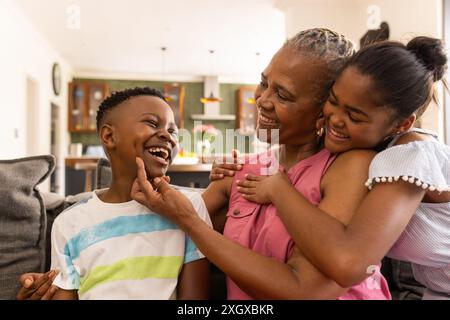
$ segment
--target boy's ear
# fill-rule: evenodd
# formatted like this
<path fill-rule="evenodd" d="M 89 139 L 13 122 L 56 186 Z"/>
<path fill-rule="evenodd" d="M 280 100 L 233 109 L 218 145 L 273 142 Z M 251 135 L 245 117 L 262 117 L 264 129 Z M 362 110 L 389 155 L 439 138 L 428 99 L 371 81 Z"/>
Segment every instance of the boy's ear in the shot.
<path fill-rule="evenodd" d="M 103 124 L 100 130 L 100 134 L 99 135 L 101 142 L 107 150 L 111 150 L 115 148 L 116 140 L 115 142 L 114 130 L 111 125 L 107 124 Z"/>
<path fill-rule="evenodd" d="M 405 132 L 409 130 L 414 124 L 417 118 L 415 114 L 412 115 L 398 123 L 394 130 L 394 134 L 397 134 Z"/>

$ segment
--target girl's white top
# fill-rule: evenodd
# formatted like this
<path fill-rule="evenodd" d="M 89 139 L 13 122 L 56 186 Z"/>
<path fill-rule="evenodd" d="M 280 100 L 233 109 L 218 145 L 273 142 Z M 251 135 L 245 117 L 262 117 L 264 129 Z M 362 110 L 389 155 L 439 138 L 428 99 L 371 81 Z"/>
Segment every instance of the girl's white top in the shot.
<path fill-rule="evenodd" d="M 428 203 L 422 202 L 413 216 L 402 234 L 390 250 L 388 256 L 395 259 L 411 262 L 414 278 L 428 288 L 424 297 L 429 298 L 450 299 L 450 202 L 442 203 Z M 366 186 L 370 189 L 377 183 L 393 183 L 400 180 L 413 184 L 419 188 L 439 192 L 450 192 L 450 147 L 435 140 L 425 141 L 416 141 L 401 145 L 392 146 L 400 136 L 390 143 L 388 148 L 377 154 L 370 165 L 369 176 Z M 418 129 L 412 130 L 430 134 Z"/>

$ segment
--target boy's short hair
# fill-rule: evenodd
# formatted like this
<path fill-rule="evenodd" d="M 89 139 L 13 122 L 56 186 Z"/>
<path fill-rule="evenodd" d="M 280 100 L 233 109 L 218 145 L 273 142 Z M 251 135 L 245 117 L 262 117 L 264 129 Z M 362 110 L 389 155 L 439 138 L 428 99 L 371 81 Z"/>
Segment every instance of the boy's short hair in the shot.
<path fill-rule="evenodd" d="M 97 112 L 96 121 L 97 131 L 100 132 L 101 127 L 108 111 L 112 109 L 123 102 L 133 97 L 138 96 L 146 95 L 158 97 L 165 101 L 164 95 L 158 90 L 153 88 L 147 87 L 137 87 L 133 88 L 127 89 L 121 91 L 117 91 L 113 93 L 102 102 L 99 107 Z"/>

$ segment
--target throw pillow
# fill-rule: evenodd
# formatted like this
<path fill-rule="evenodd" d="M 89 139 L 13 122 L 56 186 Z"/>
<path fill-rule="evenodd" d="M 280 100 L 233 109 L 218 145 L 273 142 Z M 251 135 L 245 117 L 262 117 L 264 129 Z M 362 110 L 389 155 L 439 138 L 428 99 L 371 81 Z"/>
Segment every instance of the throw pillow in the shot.
<path fill-rule="evenodd" d="M 46 217 L 44 203 L 37 186 L 49 176 L 55 167 L 55 158 L 49 155 L 31 157 L 11 160 L 0 160 L 0 299 L 14 299 L 20 286 L 18 279 L 21 274 L 28 272 L 45 272 L 46 224 Z"/>

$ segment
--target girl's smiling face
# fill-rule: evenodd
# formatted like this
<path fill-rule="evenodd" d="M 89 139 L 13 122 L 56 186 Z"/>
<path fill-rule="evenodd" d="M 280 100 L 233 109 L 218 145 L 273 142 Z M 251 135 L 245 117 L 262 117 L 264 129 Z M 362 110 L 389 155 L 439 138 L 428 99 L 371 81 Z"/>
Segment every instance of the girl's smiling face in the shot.
<path fill-rule="evenodd" d="M 362 74 L 354 67 L 347 67 L 341 74 L 331 89 L 329 97 L 324 107 L 323 112 L 325 120 L 325 147 L 330 151 L 334 153 L 338 153 L 357 148 L 374 148 L 390 136 L 396 133 L 397 129 L 397 122 L 392 120 L 395 118 L 393 110 L 384 106 L 380 106 L 378 93 L 374 91 L 374 86 L 370 77 Z"/>

